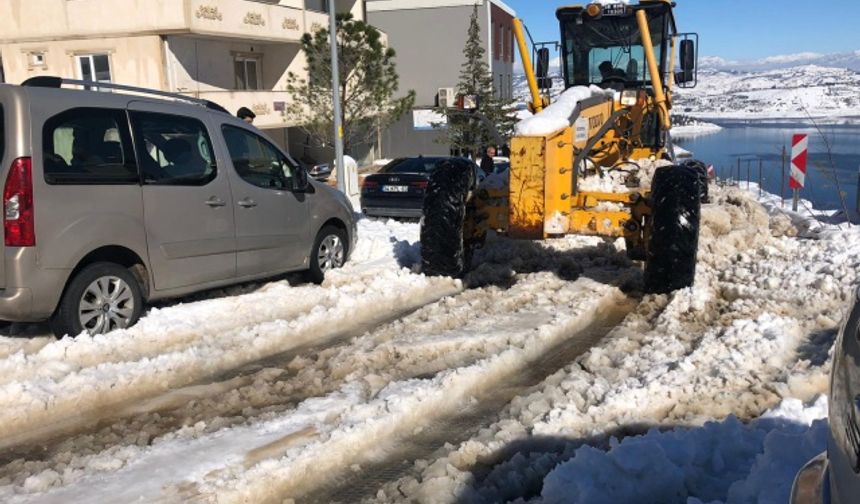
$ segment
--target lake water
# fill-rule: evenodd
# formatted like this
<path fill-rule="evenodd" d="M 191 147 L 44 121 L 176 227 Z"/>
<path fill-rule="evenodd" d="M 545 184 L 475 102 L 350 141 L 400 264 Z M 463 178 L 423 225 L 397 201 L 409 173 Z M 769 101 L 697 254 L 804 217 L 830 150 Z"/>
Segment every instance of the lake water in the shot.
<path fill-rule="evenodd" d="M 714 166 L 720 178 L 738 178 L 737 160 L 741 159 L 741 180 L 746 182 L 748 175 L 748 161 L 750 178 L 757 183 L 759 175 L 759 159 L 763 162 L 762 176 L 764 189 L 775 194 L 780 194 L 782 181 L 782 147 L 786 148 L 788 158 L 791 154 L 791 138 L 794 133 L 804 133 L 809 135 L 810 156 L 805 188 L 801 193 L 802 197 L 813 202 L 818 209 L 841 209 L 839 189 L 843 194 L 849 210 L 855 210 L 858 190 L 858 169 L 860 165 L 860 126 L 832 125 L 822 125 L 820 133 L 808 124 L 777 124 L 753 127 L 739 124 L 721 123 L 724 129 L 718 133 L 692 138 L 676 139 L 676 143 L 693 153 L 694 157 Z M 788 161 L 786 161 L 785 196 L 790 199 L 790 191 L 788 187 Z M 830 146 L 830 156 L 827 147 L 828 142 Z"/>

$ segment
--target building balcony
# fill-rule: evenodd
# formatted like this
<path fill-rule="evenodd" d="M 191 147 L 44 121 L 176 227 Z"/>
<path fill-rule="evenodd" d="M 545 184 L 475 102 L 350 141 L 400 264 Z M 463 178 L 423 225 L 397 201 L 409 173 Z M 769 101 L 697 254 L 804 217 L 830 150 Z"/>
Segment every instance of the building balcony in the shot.
<path fill-rule="evenodd" d="M 153 0 L 143 3 L 138 0 L 30 0 L 23 2 L 0 0 L 0 11 L 12 13 L 0 26 L 0 42 L 11 43 L 32 42 L 58 39 L 124 37 L 139 35 L 184 34 L 275 42 L 298 42 L 303 34 L 317 25 L 327 26 L 328 14 L 303 9 L 303 0 Z"/>
<path fill-rule="evenodd" d="M 206 91 L 197 93 L 182 93 L 187 95 L 211 101 L 227 109 L 231 114 L 235 114 L 240 107 L 246 107 L 252 110 L 257 116 L 253 124 L 259 128 L 277 128 L 298 126 L 295 122 L 289 122 L 286 113 L 291 105 L 292 100 L 289 93 L 282 91 Z"/>

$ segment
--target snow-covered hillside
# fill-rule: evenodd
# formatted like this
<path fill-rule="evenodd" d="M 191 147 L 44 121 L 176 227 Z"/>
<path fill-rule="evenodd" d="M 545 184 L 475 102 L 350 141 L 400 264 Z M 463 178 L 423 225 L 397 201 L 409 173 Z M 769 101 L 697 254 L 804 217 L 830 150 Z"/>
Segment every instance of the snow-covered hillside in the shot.
<path fill-rule="evenodd" d="M 742 70 L 705 67 L 700 70 L 698 86 L 692 89 L 676 89 L 674 113 L 690 115 L 704 120 L 749 119 L 791 119 L 826 118 L 831 122 L 849 119 L 860 120 L 860 71 L 815 65 L 806 65 L 767 70 Z M 528 87 L 524 76 L 517 76 L 514 84 L 515 96 L 518 101 L 524 103 L 529 99 Z M 556 96 L 563 90 L 563 79 L 556 75 L 551 95 Z"/>
<path fill-rule="evenodd" d="M 677 89 L 675 95 L 675 112 L 688 114 L 705 119 L 764 119 L 841 117 L 860 116 L 860 72 L 844 69 L 811 65 L 756 72 L 703 69 L 699 74 L 699 85 L 693 89 Z"/>

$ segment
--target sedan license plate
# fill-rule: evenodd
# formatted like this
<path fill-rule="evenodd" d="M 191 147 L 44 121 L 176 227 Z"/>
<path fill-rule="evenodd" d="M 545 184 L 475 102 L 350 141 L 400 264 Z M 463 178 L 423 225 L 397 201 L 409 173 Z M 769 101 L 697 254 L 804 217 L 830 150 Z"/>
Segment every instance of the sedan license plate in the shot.
<path fill-rule="evenodd" d="M 408 192 L 408 186 L 387 185 L 382 188 L 383 192 L 398 193 L 403 193 Z"/>

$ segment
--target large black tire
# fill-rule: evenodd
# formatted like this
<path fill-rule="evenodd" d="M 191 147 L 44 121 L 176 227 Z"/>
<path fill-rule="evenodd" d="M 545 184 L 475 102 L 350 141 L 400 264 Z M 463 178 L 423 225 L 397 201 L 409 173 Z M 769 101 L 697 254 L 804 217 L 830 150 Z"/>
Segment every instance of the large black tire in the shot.
<path fill-rule="evenodd" d="M 320 231 L 316 237 L 310 258 L 310 267 L 306 274 L 307 280 L 320 285 L 324 280 L 326 271 L 342 267 L 345 263 L 348 257 L 349 251 L 348 249 L 349 245 L 346 232 L 338 227 L 329 225 L 324 227 Z"/>
<path fill-rule="evenodd" d="M 141 316 L 143 308 L 143 299 L 141 287 L 137 278 L 129 269 L 115 263 L 99 262 L 88 265 L 75 274 L 65 290 L 58 307 L 50 321 L 51 330 L 59 339 L 65 335 L 76 336 L 85 331 L 95 334 L 101 334 L 119 328 L 129 327 L 135 324 Z M 81 321 L 84 302 L 94 306 L 99 305 L 106 306 L 104 315 L 100 318 L 96 309 L 90 309 L 86 312 L 91 316 L 86 325 Z M 99 291 L 98 280 L 110 279 L 103 283 L 105 297 L 100 297 L 93 292 Z M 117 299 L 111 299 L 115 293 Z"/>
<path fill-rule="evenodd" d="M 429 276 L 448 276 L 461 279 L 469 269 L 469 253 L 464 235 L 464 226 L 466 215 L 466 206 L 468 195 L 474 184 L 474 173 L 465 164 L 446 161 L 440 164 L 432 173 L 425 196 L 420 237 L 422 252 L 422 272 Z"/>
<path fill-rule="evenodd" d="M 680 165 L 684 167 L 695 171 L 699 178 L 699 184 L 700 198 L 702 203 L 709 203 L 709 179 L 707 166 L 702 162 L 698 160 L 688 160 Z"/>
<path fill-rule="evenodd" d="M 695 278 L 701 211 L 701 189 L 699 172 L 686 166 L 668 166 L 657 169 L 652 184 L 652 226 L 646 258 L 644 281 L 646 292 L 663 294 L 692 286 Z"/>

